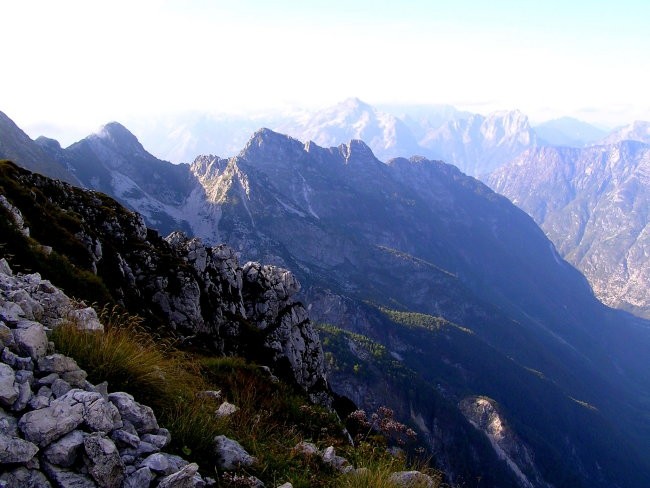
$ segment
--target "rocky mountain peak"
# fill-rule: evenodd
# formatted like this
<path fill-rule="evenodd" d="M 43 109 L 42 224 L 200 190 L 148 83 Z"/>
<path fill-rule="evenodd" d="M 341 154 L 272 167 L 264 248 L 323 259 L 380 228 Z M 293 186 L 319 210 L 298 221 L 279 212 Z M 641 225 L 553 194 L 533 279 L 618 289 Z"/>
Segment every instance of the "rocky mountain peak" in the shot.
<path fill-rule="evenodd" d="M 102 127 L 90 138 L 101 141 L 103 145 L 107 146 L 116 151 L 132 156 L 148 154 L 135 135 L 118 122 L 110 122 Z"/>
<path fill-rule="evenodd" d="M 357 114 L 364 111 L 374 112 L 376 110 L 368 104 L 356 97 L 352 97 L 345 100 L 334 107 L 333 106 L 333 110 L 337 110 L 343 113 L 352 114 Z"/>
<path fill-rule="evenodd" d="M 355 163 L 381 163 L 374 155 L 372 149 L 361 140 L 354 139 L 346 144 L 342 144 L 338 147 L 340 152 L 345 159 L 346 164 Z"/>
<path fill-rule="evenodd" d="M 599 144 L 612 144 L 623 141 L 628 140 L 636 141 L 646 143 L 650 143 L 650 121 L 636 121 L 631 124 L 620 128 L 614 131 L 608 136 L 606 138 L 599 142 Z"/>
<path fill-rule="evenodd" d="M 267 162 L 279 162 L 285 160 L 289 160 L 298 156 L 304 152 L 304 145 L 299 141 L 291 137 L 273 131 L 267 128 L 262 128 L 255 132 L 239 155 L 238 157 L 249 162 L 254 162 L 258 163 Z"/>
<path fill-rule="evenodd" d="M 517 109 L 512 111 L 500 111 L 489 114 L 485 119 L 481 127 L 481 131 L 486 139 L 493 140 L 511 137 L 518 139 L 521 144 L 529 144 L 531 140 L 531 130 L 528 117 Z"/>
<path fill-rule="evenodd" d="M 57 140 L 43 136 L 40 136 L 34 141 L 42 147 L 46 148 L 51 151 L 58 151 L 56 152 L 63 150 L 60 144 Z"/>

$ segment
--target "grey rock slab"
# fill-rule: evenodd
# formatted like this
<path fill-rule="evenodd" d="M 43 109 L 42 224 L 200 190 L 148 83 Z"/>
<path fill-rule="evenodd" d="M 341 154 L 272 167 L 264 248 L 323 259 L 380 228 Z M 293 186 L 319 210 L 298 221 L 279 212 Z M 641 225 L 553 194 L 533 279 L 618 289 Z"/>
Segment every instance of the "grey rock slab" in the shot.
<path fill-rule="evenodd" d="M 61 378 L 58 378 L 52 383 L 51 388 L 52 393 L 55 398 L 58 398 L 64 395 L 72 389 L 72 386 Z"/>
<path fill-rule="evenodd" d="M 0 363 L 0 406 L 11 407 L 18 397 L 19 393 L 18 387 L 15 381 L 16 378 L 14 370 L 6 364 Z"/>
<path fill-rule="evenodd" d="M 393 473 L 389 476 L 389 481 L 400 487 L 407 488 L 434 488 L 435 484 L 431 477 L 418 471 L 402 471 Z"/>
<path fill-rule="evenodd" d="M 7 413 L 0 407 L 0 434 L 17 437 L 18 435 L 18 420 L 14 416 Z"/>
<path fill-rule="evenodd" d="M 47 445 L 71 431 L 77 428 L 83 421 L 83 412 L 84 408 L 83 404 L 73 399 L 65 397 L 51 401 L 50 406 L 29 412 L 22 416 L 19 422 L 19 427 L 26 439 L 42 447 Z"/>
<path fill-rule="evenodd" d="M 253 465 L 256 461 L 238 442 L 223 435 L 219 435 L 214 438 L 214 442 L 217 467 L 227 471 L 237 469 L 241 467 L 247 467 Z"/>
<path fill-rule="evenodd" d="M 125 467 L 121 459 L 117 448 L 113 441 L 99 433 L 94 433 L 85 437 L 83 441 L 87 460 L 86 463 L 90 474 L 100 488 L 120 488 L 125 477 Z"/>
<path fill-rule="evenodd" d="M 157 421 L 152 409 L 135 401 L 132 396 L 124 392 L 116 392 L 109 394 L 109 401 L 116 407 L 123 419 L 127 420 L 132 423 L 139 434 L 156 432 L 159 428 Z"/>
<path fill-rule="evenodd" d="M 52 354 L 39 359 L 37 363 L 38 369 L 41 373 L 54 373 L 61 374 L 67 372 L 76 371 L 80 369 L 75 360 L 61 354 Z"/>
<path fill-rule="evenodd" d="M 23 467 L 19 467 L 10 472 L 6 472 L 0 475 L 0 482 L 5 482 L 5 486 L 8 488 L 52 488 L 52 486 L 43 473 L 39 471 Z"/>
<path fill-rule="evenodd" d="M 24 410 L 27 406 L 33 395 L 30 385 L 27 381 L 22 383 L 18 382 L 16 384 L 19 392 L 18 396 L 11 409 L 16 412 L 20 412 Z"/>
<path fill-rule="evenodd" d="M 17 324 L 17 328 L 13 332 L 14 340 L 19 352 L 30 357 L 34 360 L 38 360 L 46 355 L 48 346 L 48 339 L 44 328 L 39 322 L 26 321 L 22 321 Z"/>
<path fill-rule="evenodd" d="M 76 462 L 79 451 L 83 444 L 84 436 L 87 435 L 78 429 L 67 434 L 57 441 L 52 443 L 46 447 L 43 453 L 45 460 L 52 464 L 58 465 L 64 467 L 72 466 Z"/>
<path fill-rule="evenodd" d="M 0 464 L 17 463 L 26 463 L 34 457 L 38 451 L 38 447 L 34 444 L 21 438 L 0 434 Z"/>
<path fill-rule="evenodd" d="M 235 413 L 239 409 L 235 405 L 228 402 L 224 401 L 218 408 L 215 412 L 215 415 L 219 418 L 228 417 Z"/>
<path fill-rule="evenodd" d="M 142 467 L 126 477 L 125 482 L 124 480 L 123 488 L 138 488 L 149 487 L 154 477 L 154 475 L 148 467 Z"/>
<path fill-rule="evenodd" d="M 20 356 L 9 350 L 9 348 L 5 348 L 0 356 L 1 361 L 16 370 L 34 370 L 34 365 L 33 361 L 31 357 L 24 357 Z"/>
<path fill-rule="evenodd" d="M 43 465 L 43 470 L 54 484 L 58 488 L 97 488 L 97 484 L 88 476 L 44 462 Z"/>
<path fill-rule="evenodd" d="M 9 328 L 5 323 L 0 321 L 0 348 L 4 346 L 5 347 L 14 347 L 15 345 L 13 337 L 12 329 Z M 2 310 L 5 310 L 2 308 L 0 308 L 0 318 L 3 314 Z"/>
<path fill-rule="evenodd" d="M 198 466 L 195 462 L 187 465 L 177 472 L 167 476 L 161 479 L 158 485 L 158 488 L 195 488 L 196 484 L 195 483 L 194 478 L 198 471 Z"/>
<path fill-rule="evenodd" d="M 75 429 L 83 422 L 92 430 L 107 432 L 122 426 L 118 411 L 98 393 L 74 389 L 61 397 L 52 401 L 48 407 L 26 413 L 19 422 L 19 426 L 26 439 L 41 446 L 46 445 Z"/>
<path fill-rule="evenodd" d="M 180 457 L 164 453 L 153 453 L 141 462 L 139 467 L 147 467 L 152 471 L 159 474 L 168 475 L 178 471 L 189 463 Z"/>
<path fill-rule="evenodd" d="M 10 266 L 4 257 L 3 259 L 0 259 L 0 273 L 9 276 L 13 276 L 13 273 Z"/>
<path fill-rule="evenodd" d="M 99 320 L 96 311 L 91 307 L 87 307 L 82 309 L 77 309 L 71 310 L 68 314 L 68 318 L 74 322 L 78 329 L 91 331 L 104 331 L 104 327 Z"/>
<path fill-rule="evenodd" d="M 138 436 L 131 433 L 123 429 L 115 429 L 111 434 L 111 438 L 116 442 L 118 446 L 125 447 L 137 448 L 140 443 L 140 439 Z"/>
<path fill-rule="evenodd" d="M 141 436 L 141 440 L 148 443 L 153 445 L 160 449 L 164 448 L 168 443 L 170 439 L 165 435 L 145 434 Z"/>
<path fill-rule="evenodd" d="M 61 373 L 61 379 L 62 379 L 74 387 L 83 389 L 86 384 L 87 373 L 85 371 L 78 369 L 80 370 L 69 371 Z"/>

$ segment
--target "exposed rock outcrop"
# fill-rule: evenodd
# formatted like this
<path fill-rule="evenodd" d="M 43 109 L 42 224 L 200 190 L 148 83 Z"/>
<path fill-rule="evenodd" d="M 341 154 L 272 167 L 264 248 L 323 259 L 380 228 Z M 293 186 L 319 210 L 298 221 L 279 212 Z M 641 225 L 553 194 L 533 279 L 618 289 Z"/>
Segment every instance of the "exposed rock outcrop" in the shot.
<path fill-rule="evenodd" d="M 106 394 L 105 386 L 91 384 L 73 359 L 53 352 L 53 345 L 47 341 L 48 327 L 36 318 L 55 326 L 64 318 L 46 312 L 71 301 L 62 292 L 36 274 L 15 276 L 4 259 L 0 261 L 0 475 L 0 487 L 32 486 L 41 488 L 78 486 L 110 488 L 151 486 L 195 488 L 207 485 L 197 472 L 198 466 L 161 451 L 169 441 L 169 431 L 160 428 L 151 409 L 134 401 L 132 396 L 122 392 Z M 97 320 L 96 315 L 85 313 L 84 318 L 92 324 Z M 57 300 L 49 302 L 42 297 L 44 293 Z M 75 320 L 81 327 L 85 325 L 83 321 Z"/>
<path fill-rule="evenodd" d="M 28 204 L 23 200 L 20 208 L 13 202 L 18 196 L 7 193 L 3 204 L 14 229 L 26 239 L 23 213 L 27 210 L 32 220 L 66 221 L 60 235 L 31 233 L 34 240 L 46 242 L 52 252 L 71 256 L 74 266 L 98 275 L 113 299 L 127 309 L 144 316 L 151 325 L 166 324 L 185 341 L 226 355 L 236 354 L 270 366 L 272 372 L 301 387 L 316 401 L 326 404 L 330 403 L 321 344 L 304 308 L 294 297 L 301 287 L 293 274 L 285 269 L 253 263 L 240 264 L 235 251 L 224 245 L 207 247 L 198 239 L 191 239 L 177 231 L 164 239 L 146 227 L 140 215 L 130 212 L 111 199 L 99 193 L 74 188 L 64 183 L 26 172 L 8 164 L 4 169 L 12 173 L 12 177 L 31 190 L 34 201 Z M 48 283 L 38 279 L 28 291 L 49 295 L 16 300 L 17 305 L 3 313 L 12 315 L 21 309 L 29 320 L 38 319 L 50 328 L 63 310 L 73 310 L 74 318 L 86 328 L 101 328 L 92 309 L 77 310 Z M 43 341 L 33 335 L 26 324 L 22 333 L 33 338 L 30 343 L 22 341 L 26 348 L 43 350 Z M 41 302 L 51 304 L 43 309 Z"/>

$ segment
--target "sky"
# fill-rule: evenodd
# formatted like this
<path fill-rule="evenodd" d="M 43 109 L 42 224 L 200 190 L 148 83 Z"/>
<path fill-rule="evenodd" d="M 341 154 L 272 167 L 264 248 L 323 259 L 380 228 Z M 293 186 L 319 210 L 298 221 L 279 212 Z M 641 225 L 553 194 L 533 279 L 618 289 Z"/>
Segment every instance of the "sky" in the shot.
<path fill-rule="evenodd" d="M 245 113 L 294 108 L 322 108 L 355 96 L 371 104 L 447 104 L 484 114 L 493 110 L 520 109 L 538 122 L 565 115 L 611 127 L 637 120 L 650 120 L 650 3 L 646 0 L 516 0 L 422 0 L 333 0 L 91 1 L 0 1 L 3 36 L 1 53 L 0 108 L 32 137 L 44 134 L 71 143 L 112 119 L 125 123 L 182 111 Z"/>

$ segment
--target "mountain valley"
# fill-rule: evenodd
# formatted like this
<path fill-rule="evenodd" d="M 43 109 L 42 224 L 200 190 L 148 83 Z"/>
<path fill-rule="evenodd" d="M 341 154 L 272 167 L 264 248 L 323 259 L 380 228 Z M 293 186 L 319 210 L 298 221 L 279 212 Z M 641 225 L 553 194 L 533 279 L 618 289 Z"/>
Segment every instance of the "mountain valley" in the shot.
<path fill-rule="evenodd" d="M 211 155 L 198 156 L 191 164 L 176 165 L 154 158 L 126 128 L 115 123 L 63 150 L 53 139 L 19 140 L 40 152 L 0 154 L 31 170 L 39 157 L 50 164 L 43 171 L 107 194 L 142 214 L 147 225 L 166 235 L 178 229 L 214 247 L 223 242 L 234 248 L 242 263 L 250 259 L 291 269 L 302 284 L 301 298 L 313 322 L 319 323 L 332 389 L 368 411 L 384 403 L 417 427 L 435 458 L 454 484 L 470 483 L 478 475 L 490 486 L 645 486 L 650 479 L 650 465 L 644 454 L 650 447 L 650 374 L 646 366 L 650 346 L 650 322 L 603 305 L 594 296 L 585 278 L 560 256 L 573 262 L 571 251 L 557 242 L 565 236 L 553 220 L 570 219 L 576 213 L 560 214 L 566 204 L 537 213 L 541 203 L 556 200 L 542 191 L 549 183 L 541 179 L 528 210 L 557 245 L 553 245 L 529 216 L 481 183 L 448 164 L 420 157 L 390 159 L 384 164 L 372 152 L 378 144 L 385 155 L 416 154 L 425 139 L 431 149 L 445 147 L 441 156 L 475 163 L 480 152 L 485 160 L 471 171 L 481 175 L 512 158 L 520 162 L 487 180 L 527 210 L 524 199 L 507 191 L 506 176 L 528 192 L 527 173 L 517 173 L 516 168 L 543 164 L 533 157 L 555 151 L 555 159 L 589 160 L 588 153 L 605 149 L 537 149 L 536 136 L 523 114 L 504 114 L 445 122 L 419 141 L 399 119 L 352 101 L 343 122 L 352 126 L 359 116 L 368 123 L 356 127 L 355 137 L 369 138 L 373 149 L 356 138 L 337 146 L 346 131 L 314 131 L 306 143 L 267 129 L 257 130 L 236 156 L 226 159 Z M 647 180 L 647 145 L 623 142 L 613 147 L 638 163 L 623 184 L 611 190 L 610 202 L 620 203 L 621 213 L 638 217 L 623 234 L 630 237 L 630 256 L 647 247 L 646 191 L 628 200 L 621 199 Z M 442 144 L 446 133 L 480 143 L 481 150 Z M 641 299 L 648 280 L 641 270 L 636 291 L 623 290 L 620 295 Z M 607 207 L 600 216 L 587 216 L 581 227 L 598 226 L 612 208 Z M 594 247 L 603 239 L 594 234 L 582 257 L 605 252 Z M 303 132 L 330 120 L 314 118 L 292 130 Z M 579 165 L 563 182 L 597 172 Z M 16 128 L 2 127 L 2 138 L 20 139 Z M 569 193 L 565 201 L 589 207 L 582 197 Z M 581 177 L 587 192 L 595 184 Z M 493 431 L 494 422 L 505 425 L 503 431 Z"/>

